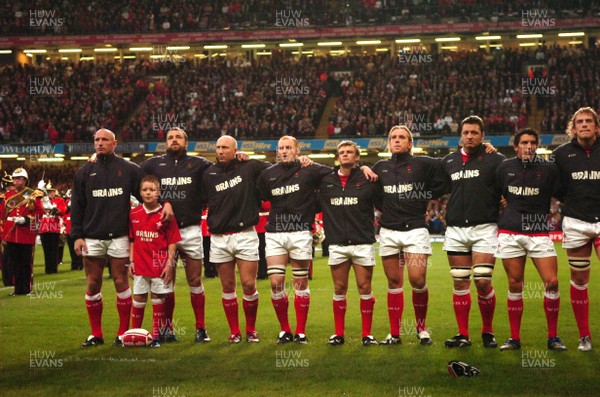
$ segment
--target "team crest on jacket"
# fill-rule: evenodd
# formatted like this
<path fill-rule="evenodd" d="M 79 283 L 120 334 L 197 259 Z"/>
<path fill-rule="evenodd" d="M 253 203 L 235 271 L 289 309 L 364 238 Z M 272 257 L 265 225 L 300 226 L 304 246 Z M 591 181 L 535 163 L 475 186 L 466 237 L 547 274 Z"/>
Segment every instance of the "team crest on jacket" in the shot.
<path fill-rule="evenodd" d="M 120 176 L 122 176 L 123 173 L 122 169 L 118 169 L 117 171 L 117 175 Z"/>
<path fill-rule="evenodd" d="M 535 172 L 536 180 L 541 180 L 542 174 L 542 172 L 538 170 L 538 171 Z"/>
<path fill-rule="evenodd" d="M 406 168 L 407 172 L 410 173 L 411 173 L 412 169 L 410 165 L 409 164 Z"/>

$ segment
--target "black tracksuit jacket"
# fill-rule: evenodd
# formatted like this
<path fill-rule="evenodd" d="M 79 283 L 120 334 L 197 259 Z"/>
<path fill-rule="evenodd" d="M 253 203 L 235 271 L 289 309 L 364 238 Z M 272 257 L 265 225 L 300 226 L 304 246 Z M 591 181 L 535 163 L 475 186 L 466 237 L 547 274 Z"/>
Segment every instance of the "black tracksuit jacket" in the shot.
<path fill-rule="evenodd" d="M 498 188 L 508 203 L 507 207 L 503 209 L 498 221 L 498 229 L 514 232 L 520 234 L 546 234 L 550 231 L 549 216 L 551 198 L 558 192 L 558 169 L 554 163 L 535 156 L 531 161 L 524 161 L 516 157 L 504 161 L 497 170 L 497 178 Z"/>
<path fill-rule="evenodd" d="M 71 201 L 71 235 L 73 239 L 88 238 L 107 240 L 129 235 L 129 213 L 131 208 L 130 197 L 132 195 L 141 201 L 139 188 L 143 173 L 138 165 L 113 155 L 98 155 L 96 163 L 89 162 L 80 168 L 75 174 Z"/>
<path fill-rule="evenodd" d="M 553 151 L 554 159 L 559 169 L 562 191 L 559 198 L 564 204 L 562 211 L 563 215 L 591 223 L 600 222 L 600 139 L 597 139 L 588 156 L 585 151 L 574 138 L 571 142 L 562 145 Z"/>
<path fill-rule="evenodd" d="M 161 202 L 168 202 L 172 205 L 174 214 L 180 229 L 192 225 L 200 225 L 203 205 L 201 193 L 203 172 L 214 163 L 202 157 L 196 156 L 189 156 L 186 151 L 182 156 L 176 157 L 169 153 L 147 159 L 140 165 L 145 174 L 157 176 L 161 184 Z"/>
<path fill-rule="evenodd" d="M 310 231 L 314 222 L 316 210 L 316 191 L 323 177 L 332 172 L 332 168 L 318 164 L 302 168 L 297 160 L 290 163 L 278 163 L 264 170 L 259 178 L 258 185 L 261 197 L 265 201 L 271 201 L 271 208 L 268 222 L 266 226 L 266 231 L 272 233 L 281 232 Z"/>
<path fill-rule="evenodd" d="M 217 162 L 206 170 L 203 177 L 203 193 L 208 204 L 208 223 L 209 231 L 214 234 L 232 233 L 242 231 L 257 224 L 259 219 L 260 200 L 257 187 L 257 181 L 262 171 L 272 164 L 253 160 L 242 162 L 235 159 L 226 165 Z"/>
<path fill-rule="evenodd" d="M 406 231 L 426 227 L 425 217 L 428 201 L 444 194 L 445 188 L 445 180 L 442 170 L 440 160 L 424 156 L 413 156 L 409 153 L 394 154 L 390 159 L 378 161 L 372 169 L 379 177 L 379 181 L 382 197 L 381 212 L 382 210 L 381 225 L 389 230 Z"/>
<path fill-rule="evenodd" d="M 329 244 L 342 245 L 348 245 L 371 244 L 375 242 L 374 229 L 374 207 L 378 196 L 379 184 L 369 182 L 359 168 L 353 168 L 345 186 L 343 188 L 338 172 L 339 168 L 337 166 L 333 171 L 322 179 L 319 187 L 318 200 L 319 208 L 323 213 L 323 219 L 325 234 Z"/>
<path fill-rule="evenodd" d="M 446 211 L 446 221 L 448 226 L 467 227 L 488 223 L 496 223 L 498 219 L 500 194 L 496 186 L 496 171 L 504 159 L 504 155 L 498 153 L 486 154 L 483 144 L 470 157 L 463 165 L 460 149 L 443 158 L 442 165 L 446 178 L 447 189 L 451 192 Z"/>

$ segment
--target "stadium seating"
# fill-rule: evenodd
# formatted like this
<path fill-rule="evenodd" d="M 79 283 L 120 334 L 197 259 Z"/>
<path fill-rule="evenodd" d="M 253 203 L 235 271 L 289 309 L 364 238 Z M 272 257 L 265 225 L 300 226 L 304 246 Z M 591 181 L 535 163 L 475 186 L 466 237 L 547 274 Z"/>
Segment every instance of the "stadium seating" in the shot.
<path fill-rule="evenodd" d="M 599 14 L 600 10 L 597 2 L 574 2 L 567 5 L 557 0 L 503 2 L 499 0 L 442 0 L 434 1 L 402 0 L 269 0 L 241 1 L 215 0 L 208 2 L 199 2 L 188 0 L 117 0 L 109 2 L 91 2 L 85 6 L 74 0 L 62 0 L 59 7 L 52 0 L 25 0 L 18 2 L 3 2 L 0 6 L 0 35 L 31 35 L 113 33 L 147 33 L 220 30 L 225 29 L 241 30 L 273 28 L 277 26 L 277 11 L 294 10 L 298 19 L 306 19 L 309 25 L 315 27 L 394 24 L 415 24 L 449 22 L 499 22 L 520 19 L 522 10 L 533 9 L 546 9 L 552 17 L 579 18 Z M 32 29 L 30 18 L 37 11 L 51 12 L 52 17 L 64 19 L 61 23 L 53 26 L 43 25 Z"/>
<path fill-rule="evenodd" d="M 541 46 L 537 49 L 497 50 L 490 52 L 446 52 L 428 55 L 418 62 L 406 62 L 412 58 L 384 54 L 301 58 L 261 57 L 254 62 L 218 57 L 195 62 L 153 62 L 149 60 L 118 63 L 90 63 L 45 62 L 39 67 L 14 65 L 0 66 L 0 139 L 7 142 L 90 142 L 93 132 L 102 127 L 113 129 L 119 134 L 120 141 L 163 140 L 166 129 L 177 126 L 185 129 L 193 140 L 213 139 L 225 133 L 243 139 L 272 137 L 288 134 L 300 137 L 313 137 L 322 117 L 330 124 L 330 133 L 335 136 L 384 136 L 391 126 L 403 122 L 409 125 L 417 136 L 432 137 L 456 134 L 460 120 L 471 113 L 485 118 L 488 135 L 509 134 L 527 125 L 532 114 L 540 114 L 541 130 L 545 133 L 562 133 L 566 127 L 569 115 L 582 105 L 600 109 L 600 94 L 593 88 L 600 79 L 600 48 L 579 49 Z M 533 80 L 546 91 L 526 96 L 524 85 Z M 335 101 L 331 111 L 324 114 L 326 102 L 333 97 Z M 535 70 L 526 71 L 529 65 L 537 65 Z"/>

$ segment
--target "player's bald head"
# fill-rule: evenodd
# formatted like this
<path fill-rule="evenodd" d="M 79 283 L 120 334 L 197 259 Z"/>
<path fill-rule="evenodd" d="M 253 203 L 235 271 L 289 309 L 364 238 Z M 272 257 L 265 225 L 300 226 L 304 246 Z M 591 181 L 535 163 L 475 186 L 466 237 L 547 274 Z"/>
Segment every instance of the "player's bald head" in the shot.
<path fill-rule="evenodd" d="M 112 131 L 104 128 L 100 128 L 94 135 L 94 147 L 97 155 L 109 155 L 114 153 L 117 143 L 115 135 Z"/>
<path fill-rule="evenodd" d="M 218 139 L 216 144 L 217 146 L 221 145 L 225 145 L 229 147 L 236 148 L 237 148 L 237 140 L 231 136 L 225 135 Z"/>
<path fill-rule="evenodd" d="M 226 164 L 230 163 L 235 158 L 237 151 L 237 143 L 236 139 L 230 136 L 225 135 L 219 138 L 216 143 L 216 150 L 217 160 L 219 163 Z"/>
<path fill-rule="evenodd" d="M 104 134 L 108 134 L 112 139 L 112 140 L 116 140 L 116 135 L 110 130 L 105 128 L 101 128 L 95 132 L 94 137 L 95 137 L 100 133 Z"/>

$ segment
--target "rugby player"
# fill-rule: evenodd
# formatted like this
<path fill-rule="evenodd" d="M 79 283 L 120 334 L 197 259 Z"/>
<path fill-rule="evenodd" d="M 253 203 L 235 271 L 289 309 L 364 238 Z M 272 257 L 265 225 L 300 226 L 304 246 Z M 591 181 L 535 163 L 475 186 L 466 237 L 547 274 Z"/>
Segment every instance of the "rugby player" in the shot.
<path fill-rule="evenodd" d="M 101 322 L 103 304 L 101 291 L 103 270 L 108 258 L 117 295 L 117 308 L 119 316 L 119 326 L 114 345 L 123 345 L 120 336 L 128 329 L 132 303 L 132 296 L 127 275 L 127 265 L 129 261 L 129 226 L 130 198 L 131 194 L 141 201 L 139 189 L 142 173 L 139 166 L 115 155 L 117 141 L 113 132 L 107 129 L 99 129 L 94 136 L 94 144 L 96 155 L 96 161 L 87 163 L 76 172 L 72 192 L 71 209 L 72 235 L 76 254 L 83 257 L 86 280 L 86 291 L 85 300 L 92 333 L 82 345 L 82 348 L 104 344 L 103 332 Z"/>
<path fill-rule="evenodd" d="M 392 126 L 388 135 L 388 144 L 392 157 L 378 162 L 372 169 L 379 177 L 382 193 L 380 243 L 379 249 L 388 283 L 388 308 L 390 327 L 390 334 L 380 343 L 386 345 L 401 344 L 400 327 L 404 305 L 403 283 L 405 266 L 412 289 L 412 298 L 416 321 L 416 333 L 421 345 L 428 345 L 432 343 L 430 334 L 426 327 L 426 319 L 429 295 L 426 280 L 428 258 L 432 253 L 429 233 L 425 223 L 425 217 L 428 201 L 444 194 L 444 181 L 440 161 L 429 157 L 412 155 L 413 141 L 412 133 L 406 125 Z"/>
<path fill-rule="evenodd" d="M 325 234 L 330 242 L 328 259 L 334 284 L 333 308 L 335 328 L 335 334 L 330 337 L 328 343 L 333 346 L 344 344 L 346 301 L 350 269 L 353 268 L 360 297 L 360 307 L 362 323 L 362 342 L 363 346 L 378 345 L 377 341 L 371 334 L 371 330 L 375 300 L 372 293 L 371 282 L 375 261 L 373 244 L 375 240 L 373 224 L 375 200 L 377 199 L 378 185 L 368 181 L 358 167 L 360 155 L 359 147 L 353 141 L 341 141 L 337 147 L 337 156 L 340 165 L 322 179 L 319 187 L 318 200 L 319 206 L 322 211 Z"/>
<path fill-rule="evenodd" d="M 459 330 L 457 335 L 445 341 L 445 345 L 450 348 L 471 346 L 468 323 L 471 304 L 470 286 L 472 274 L 478 293 L 478 302 L 482 320 L 482 333 L 483 347 L 496 349 L 497 345 L 492 326 L 496 302 L 495 292 L 492 283 L 492 276 L 495 263 L 495 254 L 497 246 L 497 221 L 499 213 L 500 194 L 496 186 L 495 172 L 505 158 L 501 153 L 486 153 L 483 143 L 484 134 L 483 121 L 479 116 L 470 116 L 461 121 L 461 132 L 462 148 L 446 156 L 442 161 L 443 171 L 446 175 L 448 189 L 451 193 L 447 207 L 446 219 L 448 224 L 443 248 L 447 253 L 454 285 L 453 300 L 455 314 Z"/>
<path fill-rule="evenodd" d="M 257 186 L 257 181 L 262 171 L 271 165 L 257 160 L 240 161 L 236 158 L 237 142 L 232 136 L 221 136 L 216 143 L 217 163 L 208 168 L 204 173 L 202 191 L 208 204 L 208 228 L 211 235 L 210 261 L 215 264 L 222 286 L 222 303 L 230 329 L 229 343 L 239 343 L 242 339 L 238 317 L 238 303 L 236 291 L 236 263 L 238 268 L 243 292 L 243 306 L 246 322 L 245 336 L 248 343 L 260 342 L 255 325 L 259 300 L 259 295 L 256 288 L 259 254 L 259 240 L 254 226 L 258 223 L 259 217 L 260 201 Z"/>
<path fill-rule="evenodd" d="M 312 237 L 310 231 L 315 218 L 315 192 L 322 178 L 331 173 L 332 168 L 316 164 L 305 167 L 297 160 L 299 149 L 297 140 L 290 136 L 284 136 L 278 140 L 277 154 L 280 162 L 264 170 L 259 179 L 258 185 L 262 200 L 272 202 L 265 236 L 266 242 L 267 271 L 270 278 L 272 302 L 280 324 L 281 330 L 278 336 L 278 344 L 293 342 L 304 344 L 308 342 L 305 331 L 310 302 L 310 291 L 308 287 L 309 268 L 312 258 Z M 294 293 L 294 304 L 297 318 L 295 334 L 292 334 L 288 319 L 288 299 L 285 289 L 285 272 L 288 262 L 292 268 Z M 364 166 L 360 168 L 372 178 L 377 176 Z"/>
<path fill-rule="evenodd" d="M 568 124 L 567 132 L 572 139 L 554 150 L 553 154 L 560 173 L 560 179 L 563 191 L 563 217 L 562 227 L 564 235 L 563 246 L 566 250 L 571 271 L 570 290 L 571 302 L 579 331 L 579 351 L 592 351 L 591 333 L 589 327 L 589 309 L 588 286 L 590 275 L 590 260 L 593 249 L 600 258 L 600 124 L 597 113 L 591 107 L 584 107 L 576 110 Z"/>
<path fill-rule="evenodd" d="M 536 154 L 539 139 L 537 131 L 527 128 L 516 133 L 513 143 L 516 157 L 504 161 L 497 170 L 498 187 L 507 203 L 498 221 L 499 233 L 496 257 L 501 258 L 508 277 L 509 287 L 507 303 L 511 334 L 510 338 L 501 346 L 500 351 L 521 349 L 520 329 L 523 310 L 523 287 L 525 266 L 527 257 L 531 258 L 545 286 L 544 297 L 544 308 L 548 329 L 548 349 L 561 351 L 567 349 L 557 334 L 557 328 L 560 303 L 557 274 L 557 258 L 553 243 L 549 236 L 550 228 L 549 218 L 551 199 L 558 191 L 558 170 L 554 163 L 540 158 Z"/>

